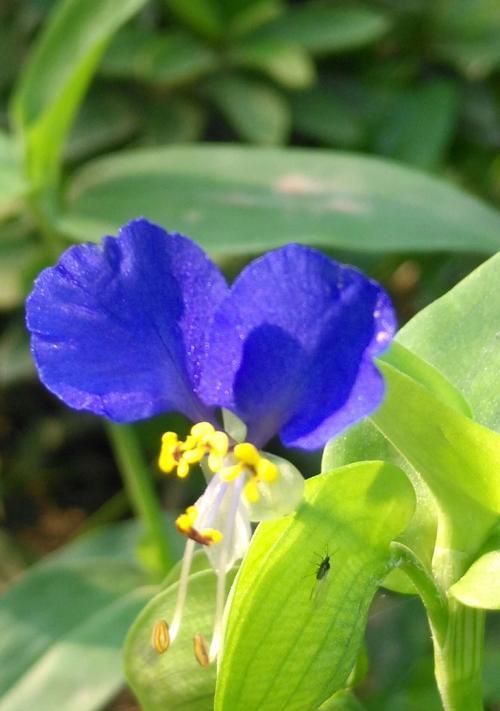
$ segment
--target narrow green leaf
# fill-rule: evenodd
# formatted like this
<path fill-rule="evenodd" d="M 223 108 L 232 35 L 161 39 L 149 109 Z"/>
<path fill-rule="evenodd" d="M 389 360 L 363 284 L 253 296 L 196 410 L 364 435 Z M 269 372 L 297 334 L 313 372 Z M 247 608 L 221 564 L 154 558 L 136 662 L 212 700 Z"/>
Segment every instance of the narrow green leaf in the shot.
<path fill-rule="evenodd" d="M 255 34 L 260 38 L 282 39 L 292 44 L 297 44 L 310 51 L 320 53 L 329 53 L 349 51 L 373 42 L 383 36 L 389 28 L 390 24 L 386 15 L 377 10 L 359 5 L 354 7 L 347 3 L 311 2 L 304 5 L 295 7 L 259 29 Z"/>
<path fill-rule="evenodd" d="M 163 619 L 168 622 L 172 620 L 177 596 L 178 584 L 174 583 L 154 597 L 139 615 L 128 635 L 125 650 L 125 670 L 127 679 L 143 708 L 149 711 L 186 711 L 212 711 L 216 672 L 215 665 L 205 668 L 200 667 L 193 654 L 193 636 L 199 633 L 210 641 L 215 607 L 215 576 L 212 570 L 194 573 L 190 578 L 187 601 L 179 634 L 169 650 L 161 655 L 156 652 L 151 643 L 152 630 L 157 621 Z"/>
<path fill-rule="evenodd" d="M 216 690 L 215 711 L 228 711 L 239 708 L 251 711 L 312 711 L 343 686 L 356 661 L 371 600 L 390 563 L 389 542 L 407 526 L 414 510 L 414 492 L 408 480 L 395 466 L 378 461 L 348 466 L 306 481 L 305 500 L 293 516 L 259 525 L 232 592 L 224 649 Z M 327 555 L 330 565 L 318 581 L 319 567 Z"/>
<path fill-rule="evenodd" d="M 26 66 L 14 95 L 11 108 L 12 118 L 23 145 L 27 174 L 32 184 L 37 187 L 48 183 L 57 177 L 64 141 L 79 105 L 108 41 L 116 30 L 144 4 L 146 0 L 123 0 L 119 4 L 112 0 L 62 0 L 56 6 Z"/>
<path fill-rule="evenodd" d="M 244 139 L 259 144 L 274 144 L 284 142 L 288 134 L 290 119 L 286 102 L 279 92 L 271 85 L 257 80 L 236 75 L 232 76 L 221 76 L 213 79 L 205 87 L 206 92 L 237 133 Z"/>
<path fill-rule="evenodd" d="M 438 368 L 465 397 L 472 408 L 474 420 L 495 430 L 500 428 L 500 393 L 497 386 L 500 369 L 500 350 L 498 346 L 498 315 L 500 308 L 500 253 L 482 265 L 450 291 L 416 315 L 398 334 L 397 340 L 429 363 Z"/>
<path fill-rule="evenodd" d="M 320 150 L 255 148 L 208 145 L 133 151 L 94 161 L 77 173 L 70 186 L 66 201 L 66 211 L 60 219 L 60 228 L 75 239 L 100 239 L 102 235 L 116 232 L 118 227 L 136 215 L 144 215 L 168 228 L 181 231 L 196 239 L 212 253 L 245 254 L 271 248 L 291 241 L 363 251 L 447 250 L 492 253 L 500 246 L 500 217 L 494 210 L 439 180 L 378 159 Z"/>
<path fill-rule="evenodd" d="M 27 190 L 27 185 L 22 175 L 22 169 L 16 157 L 12 139 L 5 133 L 0 130 L 0 220 L 15 214 L 19 210 L 21 203 L 21 199 Z"/>

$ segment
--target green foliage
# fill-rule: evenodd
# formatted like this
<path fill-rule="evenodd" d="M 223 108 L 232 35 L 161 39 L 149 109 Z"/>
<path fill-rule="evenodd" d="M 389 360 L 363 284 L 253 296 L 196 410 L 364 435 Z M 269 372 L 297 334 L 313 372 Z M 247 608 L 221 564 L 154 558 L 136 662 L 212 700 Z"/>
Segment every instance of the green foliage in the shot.
<path fill-rule="evenodd" d="M 414 493 L 408 481 L 396 467 L 378 461 L 353 465 L 307 480 L 304 502 L 293 516 L 259 525 L 232 592 L 224 651 L 218 676 L 215 709 L 256 708 L 275 711 L 315 709 L 335 691 L 342 688 L 355 663 L 359 650 L 369 605 L 390 561 L 389 542 L 405 528 L 414 511 Z M 326 555 L 330 556 L 331 568 L 322 579 L 316 580 L 318 561 Z"/>
<path fill-rule="evenodd" d="M 0 8 L 0 268 L 0 380 L 14 413 L 2 412 L 0 436 L 13 440 L 14 466 L 2 452 L 8 522 L 20 474 L 45 498 L 54 475 L 49 453 L 62 445 L 40 446 L 42 435 L 54 426 L 53 412 L 43 413 L 30 381 L 32 370 L 20 306 L 36 272 L 56 259 L 66 239 L 98 240 L 138 213 L 194 237 L 232 271 L 252 254 L 294 240 L 346 252 L 392 286 L 401 312 L 409 315 L 469 270 L 465 254 L 488 255 L 498 251 L 500 219 L 494 209 L 451 182 L 493 201 L 500 195 L 498 152 L 500 145 L 500 13 L 494 0 L 288 2 L 279 0 L 168 0 L 152 4 L 144 0 L 27 2 Z M 120 525 L 74 541 L 57 554 L 27 569 L 0 602 L 0 710 L 72 708 L 81 711 L 102 708 L 123 684 L 120 654 L 125 633 L 139 612 L 126 645 L 126 674 L 145 709 L 214 709 L 221 711 L 241 709 L 359 710 L 362 706 L 348 687 L 361 683 L 362 642 L 369 606 L 379 585 L 421 596 L 432 626 L 439 688 L 446 711 L 473 711 L 479 707 L 483 610 L 500 609 L 498 525 L 500 502 L 499 458 L 498 337 L 499 256 L 495 256 L 412 319 L 379 364 L 387 382 L 387 397 L 379 411 L 329 444 L 323 459 L 323 474 L 307 482 L 305 502 L 293 516 L 260 525 L 232 589 L 227 612 L 226 644 L 219 668 L 200 669 L 193 658 L 191 637 L 196 631 L 211 636 L 215 579 L 202 554 L 195 557 L 184 624 L 169 654 L 159 655 L 151 648 L 150 633 L 156 619 L 172 617 L 180 566 L 174 566 L 159 586 L 151 586 L 152 573 L 169 569 L 178 554 L 178 544 L 157 545 L 165 530 L 137 441 L 130 431 L 116 450 L 133 507 L 149 525 L 147 538 L 133 525 Z M 438 708 L 429 653 L 417 644 L 419 657 L 410 673 L 399 666 L 383 679 L 377 647 L 363 696 L 370 711 Z M 497 703 L 496 652 L 486 658 L 486 692 L 492 708 Z M 422 270 L 415 287 L 398 285 L 397 268 L 403 259 Z M 389 657 L 401 626 L 383 627 Z M 323 149 L 272 148 L 268 146 L 301 142 L 301 137 Z M 220 141 L 235 137 L 263 148 L 221 145 Z M 318 562 L 329 555 L 331 567 L 318 579 Z M 82 452 L 95 445 L 83 426 Z M 404 659 L 418 633 L 404 636 Z M 205 137 L 211 145 L 173 147 Z M 440 174 L 438 179 L 413 170 L 411 166 Z M 110 514 L 112 507 L 97 512 L 95 521 Z M 380 157 L 337 152 L 343 148 Z M 157 438 L 155 424 L 144 439 Z M 20 418 L 18 403 L 31 413 Z M 16 570 L 27 558 L 19 554 Z"/>
<path fill-rule="evenodd" d="M 57 177 L 63 145 L 73 119 L 111 34 L 144 4 L 145 0 L 125 0 L 118 5 L 111 0 L 92 0 L 83 4 L 77 0 L 64 0 L 56 9 L 51 20 L 39 41 L 22 76 L 12 101 L 12 118 L 23 146 L 27 175 L 33 187 L 38 188 Z"/>
<path fill-rule="evenodd" d="M 101 159 L 86 165 L 74 178 L 68 190 L 67 208 L 60 220 L 61 229 L 76 239 L 99 239 L 103 234 L 114 231 L 132 214 L 143 214 L 163 225 L 175 224 L 178 229 L 194 237 L 209 251 L 229 255 L 259 251 L 295 240 L 318 245 L 364 251 L 417 250 L 428 251 L 448 249 L 466 251 L 471 249 L 488 254 L 498 249 L 500 220 L 496 212 L 453 187 L 412 170 L 365 157 L 321 151 L 262 149 L 210 145 L 137 151 Z"/>
<path fill-rule="evenodd" d="M 126 633 L 134 617 L 152 594 L 147 578 L 134 560 L 134 543 L 137 539 L 137 528 L 127 525 L 111 530 L 104 530 L 66 547 L 62 554 L 56 555 L 37 565 L 6 593 L 0 602 L 0 662 L 2 667 L 0 710 L 7 711 L 29 707 L 35 698 L 40 709 L 60 708 L 99 709 L 123 684 L 120 655 Z"/>

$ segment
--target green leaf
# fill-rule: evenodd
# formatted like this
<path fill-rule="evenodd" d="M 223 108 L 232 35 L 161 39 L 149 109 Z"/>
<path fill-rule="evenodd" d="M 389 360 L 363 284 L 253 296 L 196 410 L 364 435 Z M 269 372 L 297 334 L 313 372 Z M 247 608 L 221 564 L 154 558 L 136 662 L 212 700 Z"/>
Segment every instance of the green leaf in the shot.
<path fill-rule="evenodd" d="M 451 586 L 448 593 L 467 606 L 478 608 L 496 610 L 500 610 L 500 530 L 497 530 L 484 546 L 481 556 L 477 558 L 461 579 Z"/>
<path fill-rule="evenodd" d="M 0 701 L 0 711 L 17 711 L 33 707 L 41 709 L 71 709 L 77 711 L 97 711 L 118 692 L 124 683 L 121 656 L 125 636 L 131 622 L 152 594 L 151 588 L 141 588 L 125 595 L 86 618 L 57 640 L 53 646 L 38 658 L 22 678 Z M 70 603 L 78 609 L 80 597 Z M 56 578 L 58 584 L 65 584 L 63 580 Z M 32 629 L 33 634 L 37 634 L 37 629 Z"/>
<path fill-rule="evenodd" d="M 445 58 L 460 68 L 472 78 L 482 78 L 500 65 L 500 44 L 499 40 L 500 24 L 500 7 L 496 0 L 455 0 L 451 2 L 444 0 L 438 0 L 433 7 L 431 17 L 433 22 L 434 50 L 438 56 Z"/>
<path fill-rule="evenodd" d="M 307 480 L 304 501 L 295 514 L 259 526 L 238 575 L 232 594 L 216 694 L 215 711 L 229 711 L 237 708 L 264 711 L 312 711 L 343 686 L 356 661 L 371 600 L 389 565 L 389 542 L 406 527 L 414 511 L 414 493 L 408 479 L 394 466 L 379 461 L 348 466 Z M 330 569 L 318 580 L 318 562 L 330 556 Z"/>
<path fill-rule="evenodd" d="M 200 34 L 212 40 L 218 38 L 223 31 L 223 23 L 215 0 L 190 0 L 190 2 L 185 2 L 185 0 L 167 0 L 167 5 L 172 12 L 187 25 Z"/>
<path fill-rule="evenodd" d="M 282 41 L 270 40 L 248 40 L 240 43 L 230 56 L 232 61 L 236 64 L 259 70 L 265 73 L 277 82 L 292 89 L 304 88 L 311 85 L 315 78 L 315 67 L 309 55 L 301 48 Z"/>
<path fill-rule="evenodd" d="M 58 3 L 33 51 L 14 94 L 11 109 L 13 122 L 22 141 L 27 173 L 31 183 L 36 187 L 42 186 L 57 178 L 64 141 L 80 103 L 108 41 L 116 30 L 144 4 L 146 0 L 123 0 L 118 4 L 113 0 L 64 0 Z"/>
<path fill-rule="evenodd" d="M 54 565 L 40 564 L 27 573 L 6 594 L 0 602 L 0 625 L 2 632 L 0 643 L 0 662 L 2 670 L 0 685 L 0 711 L 12 711 L 37 705 L 41 708 L 75 708 L 88 710 L 100 707 L 123 684 L 120 663 L 120 649 L 126 630 L 144 599 L 142 595 L 123 598 L 136 588 L 144 584 L 144 573 L 128 562 L 108 560 L 90 559 L 83 561 Z M 82 676 L 83 665 L 87 673 Z"/>
<path fill-rule="evenodd" d="M 150 32 L 133 27 L 127 27 L 116 36 L 104 57 L 101 70 L 106 76 L 128 79 L 135 79 L 167 86 L 173 86 L 192 81 L 211 71 L 216 65 L 216 55 L 190 35 L 179 32 L 172 32 L 154 35 Z"/>
<path fill-rule="evenodd" d="M 497 386 L 500 369 L 500 350 L 498 346 L 498 315 L 500 308 L 500 253 L 482 265 L 450 291 L 416 315 L 397 335 L 397 340 L 443 373 L 468 401 L 476 421 L 495 430 L 500 427 L 500 394 Z"/>
<path fill-rule="evenodd" d="M 500 610 L 500 550 L 488 552 L 475 561 L 462 578 L 449 589 L 450 594 L 465 605 L 477 608 Z"/>
<path fill-rule="evenodd" d="M 107 90 L 105 94 L 101 91 L 91 92 L 83 104 L 72 127 L 64 151 L 65 160 L 74 161 L 80 161 L 89 156 L 120 145 L 129 140 L 137 132 L 139 125 L 138 117 L 130 104 L 117 94 Z"/>
<path fill-rule="evenodd" d="M 464 561 L 477 551 L 500 514 L 500 477 L 497 466 L 500 455 L 500 437 L 447 406 L 414 380 L 387 363 L 378 361 L 386 382 L 386 396 L 382 405 L 371 418 L 374 423 L 415 469 L 432 492 L 441 514 L 445 517 L 440 519 L 443 529 L 438 527 L 438 547 L 440 533 L 446 533 L 449 545 L 460 551 Z M 444 528 L 451 525 L 451 531 Z"/>
<path fill-rule="evenodd" d="M 14 147 L 12 140 L 8 135 L 0 130 L 0 221 L 19 211 L 21 203 L 21 199 L 27 190 L 27 185 L 22 175 L 21 167 L 16 159 Z"/>
<path fill-rule="evenodd" d="M 293 125 L 295 129 L 321 143 L 335 147 L 351 148 L 358 146 L 364 141 L 365 127 L 360 113 L 353 108 L 351 103 L 338 93 L 325 86 L 316 86 L 307 91 L 299 93 L 294 93 L 291 97 Z"/>
<path fill-rule="evenodd" d="M 35 706 L 40 709 L 71 709 L 77 711 L 100 710 L 124 683 L 121 658 L 125 634 L 139 611 L 157 590 L 148 586 L 148 579 L 136 562 L 136 548 L 144 532 L 136 520 L 97 529 L 82 536 L 25 572 L 22 578 L 9 589 L 0 602 L 0 663 L 2 670 L 0 677 L 0 711 L 14 711 Z"/>
<path fill-rule="evenodd" d="M 387 16 L 375 9 L 361 6 L 353 6 L 346 3 L 333 5 L 327 2 L 311 2 L 305 5 L 294 8 L 257 30 L 255 36 L 264 39 L 280 39 L 292 44 L 296 44 L 312 52 L 319 53 L 332 53 L 349 51 L 374 42 L 386 33 L 390 25 Z"/>
<path fill-rule="evenodd" d="M 378 153 L 424 169 L 432 169 L 439 166 L 450 143 L 459 115 L 459 98 L 457 84 L 447 80 L 435 80 L 403 92 L 399 91 L 395 94 L 393 104 L 375 141 L 375 149 Z"/>
<path fill-rule="evenodd" d="M 178 584 L 174 583 L 154 597 L 139 615 L 128 635 L 125 648 L 125 671 L 128 681 L 143 707 L 149 711 L 177 711 L 188 709 L 192 711 L 212 711 L 216 672 L 215 665 L 202 669 L 195 659 L 193 651 L 193 636 L 200 632 L 208 641 L 211 637 L 215 603 L 216 578 L 212 570 L 195 573 L 190 577 L 187 600 L 179 633 L 169 650 L 163 654 L 158 654 L 151 645 L 151 636 L 154 625 L 159 620 L 171 621 L 176 603 Z"/>
<path fill-rule="evenodd" d="M 290 119 L 286 102 L 279 92 L 271 85 L 257 80 L 235 75 L 233 76 L 221 76 L 213 79 L 205 87 L 205 91 L 237 133 L 244 139 L 254 143 L 265 144 L 283 143 L 288 135 Z"/>
<path fill-rule="evenodd" d="M 363 711 L 364 707 L 352 692 L 347 690 L 343 690 L 336 693 L 328 700 L 319 707 L 318 711 Z"/>
<path fill-rule="evenodd" d="M 94 161 L 78 172 L 70 185 L 66 200 L 66 211 L 60 219 L 60 228 L 73 238 L 98 240 L 135 216 L 143 215 L 165 226 L 188 234 L 212 253 L 243 254 L 264 250 L 292 241 L 362 251 L 447 250 L 492 253 L 500 246 L 500 216 L 491 208 L 439 180 L 382 160 L 321 150 L 253 148 L 215 145 L 198 145 L 133 151 Z"/>

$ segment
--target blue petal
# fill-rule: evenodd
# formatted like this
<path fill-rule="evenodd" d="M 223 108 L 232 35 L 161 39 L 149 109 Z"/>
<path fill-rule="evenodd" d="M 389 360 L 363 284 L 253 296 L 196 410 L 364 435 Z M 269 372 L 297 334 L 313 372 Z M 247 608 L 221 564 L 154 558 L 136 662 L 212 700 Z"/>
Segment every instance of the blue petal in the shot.
<path fill-rule="evenodd" d="M 68 405 L 100 414 L 119 422 L 129 422 L 171 410 L 180 411 L 194 420 L 207 419 L 211 413 L 193 392 L 200 378 L 200 364 L 206 348 L 206 330 L 215 308 L 227 293 L 227 286 L 220 272 L 199 247 L 181 235 L 171 234 L 143 219 L 138 219 L 121 228 L 118 238 L 106 237 L 101 246 L 87 244 L 72 247 L 65 252 L 56 266 L 45 270 L 38 278 L 27 303 L 27 325 L 32 334 L 32 351 L 42 382 Z"/>
<path fill-rule="evenodd" d="M 329 439 L 374 410 L 381 402 L 384 390 L 382 377 L 373 364 L 373 357 L 386 348 L 396 329 L 394 312 L 388 296 L 379 286 L 355 269 L 341 265 L 315 250 L 298 245 L 290 245 L 267 254 L 250 264 L 242 273 L 216 312 L 211 330 L 207 360 L 198 392 L 207 403 L 223 406 L 233 411 L 247 423 L 249 439 L 261 445 L 279 431 L 285 445 L 314 449 L 324 445 Z"/>

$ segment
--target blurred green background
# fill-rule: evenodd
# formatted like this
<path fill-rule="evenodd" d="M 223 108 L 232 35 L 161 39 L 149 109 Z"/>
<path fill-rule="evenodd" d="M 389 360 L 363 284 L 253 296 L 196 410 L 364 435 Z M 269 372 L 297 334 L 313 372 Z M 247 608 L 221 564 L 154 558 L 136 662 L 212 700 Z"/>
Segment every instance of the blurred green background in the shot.
<path fill-rule="evenodd" d="M 57 221 L 66 238 L 94 238 L 106 213 L 119 214 L 123 208 L 100 191 L 101 176 L 79 171 L 92 159 L 134 148 L 153 148 L 153 154 L 175 144 L 223 142 L 265 146 L 294 146 L 340 150 L 385 158 L 441 178 L 494 205 L 500 201 L 500 3 L 496 0 L 392 0 L 309 2 L 262 0 L 150 0 L 115 33 L 106 49 L 64 147 L 63 179 L 47 205 L 57 204 L 60 194 L 77 174 L 70 198 L 80 211 Z M 28 565 L 94 527 L 130 516 L 130 507 L 105 436 L 96 418 L 66 410 L 36 382 L 23 323 L 23 302 L 39 269 L 55 260 L 54 248 L 43 236 L 43 219 L 16 184 L 25 180 L 16 167 L 18 159 L 10 137 L 9 102 L 28 55 L 55 2 L 48 0 L 4 0 L 0 5 L 0 461 L 1 486 L 0 584 L 2 588 Z M 375 711 L 431 711 L 440 707 L 433 677 L 430 635 L 419 601 L 382 593 L 374 606 L 367 639 L 371 668 L 358 694 L 368 709 Z M 359 266 L 384 283 L 394 297 L 401 323 L 446 291 L 489 255 L 472 240 L 458 252 L 447 248 L 407 249 L 402 245 L 382 250 L 320 244 L 335 257 Z M 500 710 L 500 622 L 491 616 L 485 676 L 489 711 Z M 240 244 L 237 250 L 213 248 L 229 278 L 262 247 Z M 152 463 L 155 459 L 160 434 L 167 426 L 166 417 L 139 425 L 138 433 Z M 193 497 L 197 481 L 184 488 L 173 484 L 163 490 L 165 507 L 177 510 Z M 316 474 L 318 458 L 297 459 L 307 474 Z M 133 709 L 133 702 L 125 696 L 110 708 Z M 121 163 L 110 169 L 119 184 Z M 288 188 L 299 193 L 305 186 L 293 183 Z M 172 230 L 185 228 L 175 223 L 163 225 Z M 89 204 L 96 216 L 89 221 Z"/>

